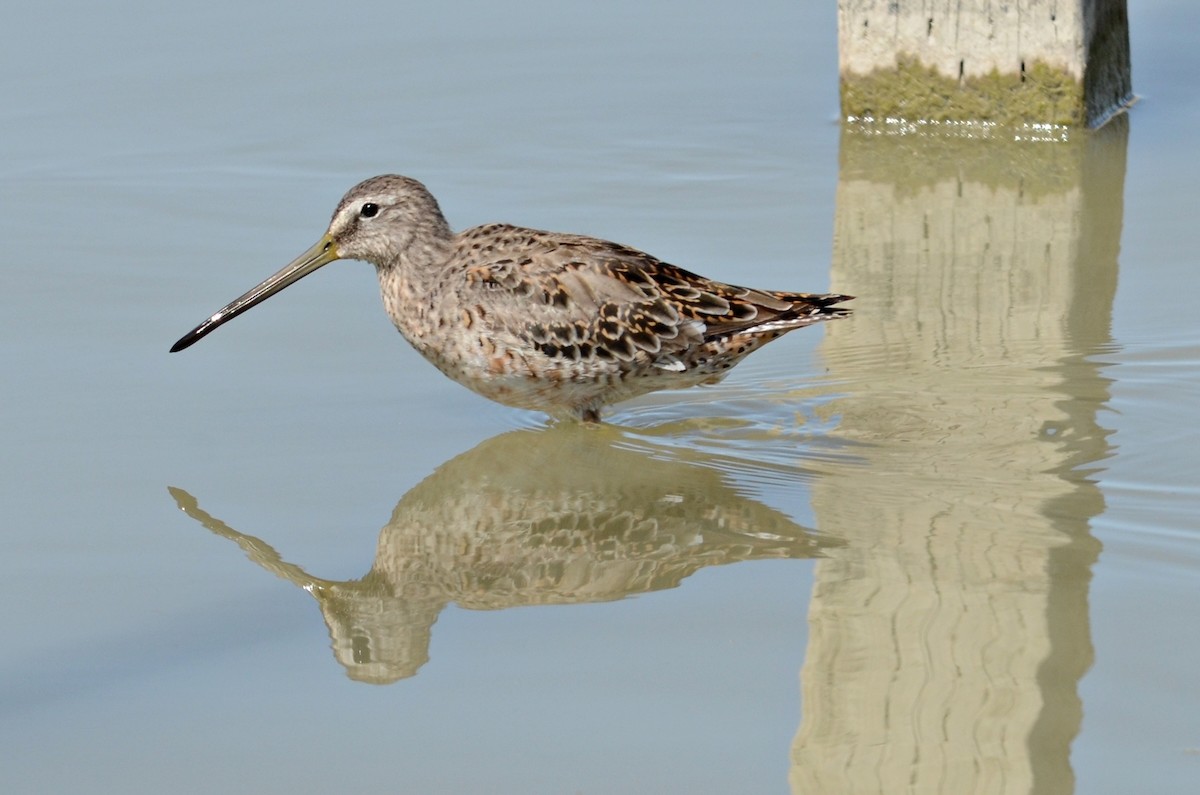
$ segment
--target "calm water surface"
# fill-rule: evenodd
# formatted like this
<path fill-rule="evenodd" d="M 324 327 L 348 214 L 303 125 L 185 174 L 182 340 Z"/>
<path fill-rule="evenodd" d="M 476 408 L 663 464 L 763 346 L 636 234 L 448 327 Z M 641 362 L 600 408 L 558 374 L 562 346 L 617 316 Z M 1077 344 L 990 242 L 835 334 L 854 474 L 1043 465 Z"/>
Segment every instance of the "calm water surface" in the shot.
<path fill-rule="evenodd" d="M 279 15 L 227 3 L 148 14 L 136 5 L 14 7 L 0 64 L 0 189 L 6 256 L 0 360 L 7 374 L 0 538 L 0 790 L 7 792 L 1194 792 L 1200 785 L 1197 597 L 1200 593 L 1200 316 L 1195 311 L 1200 165 L 1191 142 L 1200 114 L 1190 77 L 1200 65 L 1191 37 L 1200 13 L 1187 2 L 1131 4 L 1136 90 L 1146 98 L 1129 119 L 1061 145 L 874 136 L 836 126 L 835 4 L 611 4 L 587 13 L 527 2 L 434 9 L 303 4 Z M 384 170 L 426 180 L 457 227 L 498 220 L 613 237 L 729 282 L 858 294 L 855 317 L 773 343 L 715 388 L 652 396 L 617 408 L 608 427 L 549 426 L 541 417 L 489 404 L 441 377 L 402 342 L 382 314 L 369 265 L 333 266 L 178 356 L 165 351 L 180 334 L 313 242 L 347 186 Z"/>

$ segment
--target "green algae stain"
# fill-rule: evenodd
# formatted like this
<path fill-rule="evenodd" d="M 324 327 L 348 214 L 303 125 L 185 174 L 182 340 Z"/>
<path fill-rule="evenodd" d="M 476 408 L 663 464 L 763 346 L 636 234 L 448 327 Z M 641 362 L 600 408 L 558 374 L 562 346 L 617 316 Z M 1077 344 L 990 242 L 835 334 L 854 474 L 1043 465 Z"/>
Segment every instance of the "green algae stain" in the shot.
<path fill-rule="evenodd" d="M 877 70 L 869 75 L 846 74 L 841 79 L 841 108 L 843 117 L 903 118 L 908 120 L 988 122 L 1007 127 L 1015 127 L 1025 124 L 1055 124 L 1084 127 L 1087 122 L 1083 85 L 1065 70 L 1037 60 L 1022 73 L 1002 74 L 995 70 L 986 75 L 960 80 L 943 75 L 931 67 L 924 66 L 913 56 L 901 55 L 894 70 Z"/>

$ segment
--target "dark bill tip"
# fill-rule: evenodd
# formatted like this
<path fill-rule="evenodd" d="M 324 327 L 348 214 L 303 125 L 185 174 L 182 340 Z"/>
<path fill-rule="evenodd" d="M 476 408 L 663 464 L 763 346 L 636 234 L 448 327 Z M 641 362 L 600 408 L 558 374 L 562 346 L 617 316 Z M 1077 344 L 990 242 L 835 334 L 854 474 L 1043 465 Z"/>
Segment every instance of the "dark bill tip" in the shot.
<path fill-rule="evenodd" d="M 182 337 L 172 345 L 169 352 L 173 353 L 181 351 L 189 347 L 203 337 L 205 333 L 200 333 L 198 329 L 190 332 Z"/>
<path fill-rule="evenodd" d="M 178 340 L 170 349 L 171 354 L 180 351 L 194 344 L 240 312 L 229 312 L 228 308 L 210 317 Z"/>

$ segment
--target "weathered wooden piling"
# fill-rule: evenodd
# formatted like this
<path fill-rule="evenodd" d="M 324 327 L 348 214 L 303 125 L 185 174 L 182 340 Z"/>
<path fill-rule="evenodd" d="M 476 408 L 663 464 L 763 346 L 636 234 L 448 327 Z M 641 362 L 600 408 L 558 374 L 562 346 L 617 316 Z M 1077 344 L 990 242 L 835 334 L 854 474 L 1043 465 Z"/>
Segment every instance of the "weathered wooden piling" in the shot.
<path fill-rule="evenodd" d="M 990 123 L 1010 127 L 1035 124 L 1099 126 L 1133 102 L 1126 0 L 942 0 L 839 0 L 839 64 L 841 80 L 841 108 L 844 119 Z"/>

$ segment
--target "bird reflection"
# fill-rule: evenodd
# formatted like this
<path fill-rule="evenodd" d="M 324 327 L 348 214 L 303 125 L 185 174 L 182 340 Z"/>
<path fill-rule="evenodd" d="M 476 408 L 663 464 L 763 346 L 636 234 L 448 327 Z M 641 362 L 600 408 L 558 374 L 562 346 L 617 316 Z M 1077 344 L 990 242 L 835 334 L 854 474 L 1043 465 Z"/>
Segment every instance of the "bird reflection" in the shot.
<path fill-rule="evenodd" d="M 286 561 L 265 541 L 238 531 L 199 508 L 197 500 L 182 489 L 169 489 L 181 510 L 214 533 L 238 543 L 254 563 L 311 593 L 318 600 L 331 636 L 335 656 L 354 680 L 382 684 L 413 676 L 427 660 L 432 627 L 443 608 L 450 602 L 467 609 L 490 610 L 517 606 L 600 602 L 672 587 L 702 567 L 753 559 L 814 557 L 819 541 L 784 515 L 737 493 L 715 469 L 670 459 L 668 451 L 635 451 L 619 432 L 601 428 L 560 426 L 542 430 L 518 430 L 493 438 L 447 462 L 402 497 L 381 532 L 372 569 L 358 580 L 334 581 L 317 577 Z"/>

